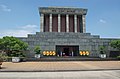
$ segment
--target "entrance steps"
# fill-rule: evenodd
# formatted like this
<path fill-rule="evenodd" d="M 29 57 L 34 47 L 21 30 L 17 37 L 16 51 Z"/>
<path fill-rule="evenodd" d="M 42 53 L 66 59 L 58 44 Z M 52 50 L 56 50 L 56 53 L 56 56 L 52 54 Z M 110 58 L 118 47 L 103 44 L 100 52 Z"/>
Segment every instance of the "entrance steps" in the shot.
<path fill-rule="evenodd" d="M 25 60 L 30 61 L 114 61 L 119 59 L 113 58 L 95 58 L 81 57 L 44 57 L 42 58 L 37 59 L 35 58 L 28 58 Z"/>

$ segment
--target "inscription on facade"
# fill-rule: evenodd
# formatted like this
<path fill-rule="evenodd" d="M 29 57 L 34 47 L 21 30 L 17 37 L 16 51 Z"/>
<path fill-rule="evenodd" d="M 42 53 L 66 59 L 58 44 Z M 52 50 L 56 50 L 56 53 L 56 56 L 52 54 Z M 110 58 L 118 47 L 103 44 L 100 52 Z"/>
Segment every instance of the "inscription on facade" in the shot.
<path fill-rule="evenodd" d="M 40 13 L 44 13 L 48 14 L 46 13 L 59 14 L 72 14 L 85 15 L 87 13 L 87 9 L 81 9 L 67 8 L 47 8 L 41 7 L 43 8 L 38 8 L 40 9 Z"/>
<path fill-rule="evenodd" d="M 76 11 L 74 10 L 65 10 L 59 9 L 61 10 L 51 10 L 52 12 L 56 12 L 67 13 L 74 13 Z"/>

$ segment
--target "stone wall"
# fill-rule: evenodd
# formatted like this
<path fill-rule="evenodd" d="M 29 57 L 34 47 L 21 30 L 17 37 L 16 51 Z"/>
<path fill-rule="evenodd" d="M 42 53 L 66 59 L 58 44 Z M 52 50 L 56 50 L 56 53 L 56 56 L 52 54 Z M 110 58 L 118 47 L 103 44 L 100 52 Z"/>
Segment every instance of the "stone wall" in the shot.
<path fill-rule="evenodd" d="M 99 55 L 99 46 L 102 45 L 107 46 L 107 56 L 109 56 L 109 51 L 112 50 L 114 50 L 109 46 L 109 42 L 113 41 L 111 40 L 116 40 L 114 39 L 110 39 L 104 38 L 104 39 L 99 37 L 99 35 L 92 35 L 89 33 L 71 33 L 73 32 L 68 33 L 62 32 L 63 33 L 53 32 L 38 32 L 35 34 L 29 34 L 27 38 L 19 38 L 22 40 L 28 43 L 29 45 L 30 53 L 29 51 L 28 57 L 33 57 L 35 52 L 33 50 L 35 45 L 36 46 L 40 46 L 41 48 L 41 52 L 43 52 L 45 50 L 55 51 L 56 49 L 56 45 L 78 45 L 79 47 L 79 51 L 81 51 L 86 50 L 90 52 L 90 55 L 88 56 L 93 57 L 98 57 Z"/>

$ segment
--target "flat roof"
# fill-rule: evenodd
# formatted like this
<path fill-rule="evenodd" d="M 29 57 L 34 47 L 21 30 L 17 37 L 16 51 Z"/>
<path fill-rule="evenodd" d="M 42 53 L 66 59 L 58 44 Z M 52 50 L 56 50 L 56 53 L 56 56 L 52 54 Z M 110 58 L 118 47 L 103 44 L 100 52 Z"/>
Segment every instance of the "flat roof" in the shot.
<path fill-rule="evenodd" d="M 87 14 L 87 10 L 89 9 L 78 8 L 68 7 L 39 7 L 39 13 L 42 14 L 40 13 L 47 14 L 73 14 L 82 15 L 86 15 Z"/>

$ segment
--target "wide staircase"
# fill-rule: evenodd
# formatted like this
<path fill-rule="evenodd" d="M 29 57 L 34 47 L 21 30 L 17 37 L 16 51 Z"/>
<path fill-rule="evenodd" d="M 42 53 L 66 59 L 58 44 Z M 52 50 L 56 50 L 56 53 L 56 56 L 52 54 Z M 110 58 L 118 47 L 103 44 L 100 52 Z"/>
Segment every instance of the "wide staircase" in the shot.
<path fill-rule="evenodd" d="M 28 58 L 25 60 L 30 61 L 114 61 L 119 59 L 113 58 L 97 58 L 83 57 L 44 57 L 40 58 Z"/>

